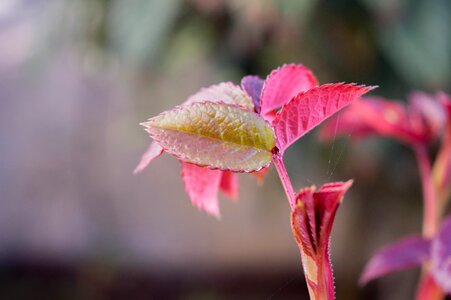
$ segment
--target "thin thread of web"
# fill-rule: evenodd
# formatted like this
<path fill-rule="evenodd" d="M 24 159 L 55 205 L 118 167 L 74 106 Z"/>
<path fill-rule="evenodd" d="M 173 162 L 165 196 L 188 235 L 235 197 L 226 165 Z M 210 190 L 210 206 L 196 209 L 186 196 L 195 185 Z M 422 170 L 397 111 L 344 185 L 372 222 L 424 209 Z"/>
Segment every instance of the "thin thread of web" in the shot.
<path fill-rule="evenodd" d="M 335 126 L 333 138 L 332 143 L 331 150 L 328 162 L 328 167 L 326 171 L 326 176 L 327 176 L 329 181 L 330 181 L 341 160 L 346 149 L 348 144 L 348 141 L 352 134 L 348 134 L 346 139 L 339 153 L 338 152 L 338 157 L 332 165 L 332 159 L 334 156 L 336 138 L 339 124 L 340 120 L 340 114 L 338 114 L 336 119 L 335 122 Z"/>
<path fill-rule="evenodd" d="M 338 114 L 336 119 L 335 121 L 335 125 L 333 138 L 332 143 L 331 150 L 328 161 L 328 166 L 326 172 L 326 177 L 327 175 L 329 180 L 330 179 L 332 175 L 331 167 L 331 163 L 334 152 L 335 145 L 335 141 L 338 128 L 340 118 L 340 114 Z"/>

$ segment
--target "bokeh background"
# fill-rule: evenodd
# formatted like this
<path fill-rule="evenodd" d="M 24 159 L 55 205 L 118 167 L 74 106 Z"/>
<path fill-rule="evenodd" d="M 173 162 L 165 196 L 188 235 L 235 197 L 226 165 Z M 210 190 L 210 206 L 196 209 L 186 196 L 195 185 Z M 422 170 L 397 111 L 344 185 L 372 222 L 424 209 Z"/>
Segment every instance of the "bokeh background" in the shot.
<path fill-rule="evenodd" d="M 451 2 L 447 0 L 298 0 L 189 0 L 0 0 L 0 299 L 308 299 L 298 252 L 289 224 L 289 208 L 275 171 L 271 170 L 262 186 L 251 176 L 240 174 L 240 199 L 236 204 L 221 197 L 222 221 L 200 212 L 190 204 L 179 176 L 180 164 L 173 158 L 165 154 L 141 174 L 133 176 L 132 171 L 150 140 L 138 123 L 180 103 L 201 87 L 222 81 L 239 81 L 244 74 L 265 75 L 283 63 L 301 63 L 312 69 L 321 82 L 356 82 L 381 86 L 373 94 L 401 100 L 413 89 L 432 92 L 451 89 Z M 375 249 L 406 234 L 421 232 L 421 188 L 413 156 L 407 148 L 391 141 L 376 138 L 358 143 L 346 138 L 322 144 L 315 129 L 286 153 L 287 167 L 296 187 L 354 178 L 355 182 L 338 213 L 332 240 L 332 254 L 338 299 L 412 299 L 419 270 L 390 275 L 361 288 L 357 283 L 359 273 Z"/>

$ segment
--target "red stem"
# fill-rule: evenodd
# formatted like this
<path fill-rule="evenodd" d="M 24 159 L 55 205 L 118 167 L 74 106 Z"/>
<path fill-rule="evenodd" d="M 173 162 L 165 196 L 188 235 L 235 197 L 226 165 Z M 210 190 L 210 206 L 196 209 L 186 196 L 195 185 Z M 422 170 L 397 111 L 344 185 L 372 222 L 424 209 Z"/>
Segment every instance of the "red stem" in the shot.
<path fill-rule="evenodd" d="M 274 154 L 273 155 L 273 162 L 278 173 L 287 197 L 291 208 L 293 210 L 296 204 L 295 193 L 290 179 L 287 172 L 281 156 L 277 153 L 276 153 Z"/>
<path fill-rule="evenodd" d="M 423 236 L 429 238 L 433 237 L 437 230 L 437 222 L 438 222 L 436 197 L 432 179 L 431 164 L 428 155 L 426 147 L 423 145 L 417 145 L 414 149 L 419 168 L 422 185 L 423 197 L 424 208 L 423 213 Z"/>

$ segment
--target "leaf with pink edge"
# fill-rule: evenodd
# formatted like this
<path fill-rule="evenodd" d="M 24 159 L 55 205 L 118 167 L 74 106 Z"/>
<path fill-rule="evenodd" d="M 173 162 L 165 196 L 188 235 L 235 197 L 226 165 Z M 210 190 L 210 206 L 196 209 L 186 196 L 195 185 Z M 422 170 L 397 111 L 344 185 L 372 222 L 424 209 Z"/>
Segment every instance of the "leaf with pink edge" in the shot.
<path fill-rule="evenodd" d="M 187 163 L 182 162 L 182 170 L 181 175 L 185 185 L 185 189 L 194 205 L 219 219 L 220 215 L 218 201 L 218 191 L 222 175 L 222 171 L 218 170 L 213 170 Z"/>
<path fill-rule="evenodd" d="M 238 86 L 230 82 L 224 82 L 219 84 L 208 86 L 210 87 L 203 88 L 198 92 L 188 98 L 182 105 L 189 105 L 194 103 L 203 102 L 210 102 L 231 104 L 235 104 L 251 110 L 254 108 L 251 98 Z"/>
<path fill-rule="evenodd" d="M 260 77 L 251 75 L 249 75 L 242 78 L 241 85 L 242 89 L 250 96 L 254 105 L 254 109 L 256 113 L 260 113 L 261 108 L 260 103 L 260 97 L 262 89 L 264 82 Z"/>
<path fill-rule="evenodd" d="M 404 238 L 380 249 L 373 255 L 371 259 L 366 265 L 359 281 L 362 285 L 372 280 L 390 273 L 407 269 L 420 265 L 423 262 L 429 259 L 430 255 L 430 241 L 420 236 L 413 236 Z"/>
<path fill-rule="evenodd" d="M 238 197 L 238 179 L 237 174 L 233 173 L 229 171 L 223 171 L 221 180 L 220 184 L 220 188 L 223 193 L 229 198 L 232 200 L 236 200 Z"/>
<path fill-rule="evenodd" d="M 162 154 L 164 150 L 160 146 L 160 145 L 154 142 L 152 142 L 144 154 L 143 154 L 139 163 L 135 169 L 133 173 L 136 174 L 142 171 L 156 158 Z"/>
<path fill-rule="evenodd" d="M 309 69 L 302 65 L 288 64 L 290 65 L 284 65 L 274 70 L 267 76 L 261 94 L 261 113 L 263 116 L 272 111 L 282 106 L 292 98 L 300 93 L 318 85 L 318 81 Z"/>
<path fill-rule="evenodd" d="M 252 111 L 245 110 L 238 106 L 219 103 L 205 102 L 181 106 L 161 114 L 142 124 L 151 136 L 166 152 L 175 156 L 183 161 L 215 169 L 228 170 L 238 172 L 251 172 L 256 171 L 270 164 L 275 141 L 273 129 L 264 119 Z"/>
<path fill-rule="evenodd" d="M 367 92 L 376 87 L 360 86 L 352 84 L 343 84 L 327 84 L 313 88 L 305 92 L 300 93 L 283 106 L 273 123 L 277 140 L 277 146 L 282 154 L 291 144 L 325 120 Z"/>
<path fill-rule="evenodd" d="M 438 285 L 447 293 L 451 293 L 451 216 L 443 220 L 442 226 L 440 230 L 436 236 L 432 241 L 431 250 L 431 271 L 434 278 Z"/>
<path fill-rule="evenodd" d="M 352 180 L 345 182 L 330 183 L 323 186 L 317 191 L 312 187 L 300 190 L 296 197 L 297 205 L 293 208 L 291 219 L 292 229 L 301 253 L 304 271 L 308 286 L 310 295 L 312 299 L 334 299 L 334 288 L 332 270 L 329 255 L 329 243 L 333 224 L 337 209 L 344 195 L 352 184 Z"/>

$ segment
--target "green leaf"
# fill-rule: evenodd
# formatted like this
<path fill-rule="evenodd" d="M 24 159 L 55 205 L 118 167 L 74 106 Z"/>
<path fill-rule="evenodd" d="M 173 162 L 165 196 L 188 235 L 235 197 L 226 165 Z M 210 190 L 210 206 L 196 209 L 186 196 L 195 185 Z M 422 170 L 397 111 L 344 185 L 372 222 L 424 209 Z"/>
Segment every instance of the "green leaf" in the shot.
<path fill-rule="evenodd" d="M 265 120 L 255 113 L 237 106 L 223 103 L 203 102 L 175 108 L 159 115 L 142 124 L 154 140 L 169 153 L 183 161 L 215 169 L 228 170 L 239 172 L 250 172 L 259 170 L 269 164 L 272 156 L 271 151 L 275 145 L 275 139 L 273 129 Z"/>

